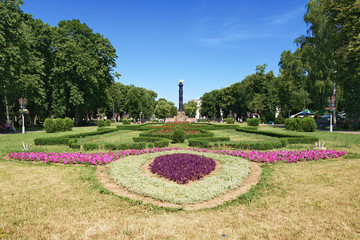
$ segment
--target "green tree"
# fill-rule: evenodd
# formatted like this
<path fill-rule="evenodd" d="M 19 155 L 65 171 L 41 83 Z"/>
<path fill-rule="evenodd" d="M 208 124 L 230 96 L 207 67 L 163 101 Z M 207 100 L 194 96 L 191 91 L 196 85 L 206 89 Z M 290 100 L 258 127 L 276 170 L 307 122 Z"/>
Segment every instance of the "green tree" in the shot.
<path fill-rule="evenodd" d="M 161 98 L 156 102 L 155 110 L 154 108 L 156 118 L 165 119 L 168 116 L 172 116 L 176 115 L 177 111 L 177 108 L 176 108 L 174 103 L 166 100 L 167 99 Z"/>
<path fill-rule="evenodd" d="M 184 103 L 183 107 L 186 115 L 189 116 L 195 116 L 196 114 L 197 108 L 198 110 L 197 104 L 194 100 L 190 100 L 186 103 Z"/>

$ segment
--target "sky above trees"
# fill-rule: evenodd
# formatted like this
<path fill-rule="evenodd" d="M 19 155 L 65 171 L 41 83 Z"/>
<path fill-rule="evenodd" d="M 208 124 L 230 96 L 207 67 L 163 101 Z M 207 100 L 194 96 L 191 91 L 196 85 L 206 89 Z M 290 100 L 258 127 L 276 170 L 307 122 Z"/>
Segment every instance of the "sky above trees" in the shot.
<path fill-rule="evenodd" d="M 235 0 L 221 1 L 214 0 L 190 1 L 149 1 L 145 0 L 135 1 L 118 1 L 112 0 L 104 2 L 91 0 L 68 1 L 25 0 L 25 4 L 20 8 L 26 13 L 32 14 L 34 18 L 38 18 L 52 26 L 56 26 L 61 20 L 79 19 L 82 23 L 86 23 L 90 28 L 108 38 L 116 50 L 118 55 L 116 71 L 122 74 L 120 81 L 127 86 L 131 84 L 153 90 L 158 94 L 158 98 L 165 98 L 176 103 L 178 99 L 178 81 L 184 78 L 184 102 L 201 96 L 206 92 L 225 87 L 242 80 L 247 76 L 254 73 L 257 65 L 267 64 L 267 71 L 273 70 L 275 75 L 279 74 L 278 65 L 281 54 L 284 50 L 296 50 L 296 45 L 292 42 L 299 36 L 306 33 L 307 28 L 303 18 L 305 11 L 306 0 L 280 1 L 239 1 Z"/>

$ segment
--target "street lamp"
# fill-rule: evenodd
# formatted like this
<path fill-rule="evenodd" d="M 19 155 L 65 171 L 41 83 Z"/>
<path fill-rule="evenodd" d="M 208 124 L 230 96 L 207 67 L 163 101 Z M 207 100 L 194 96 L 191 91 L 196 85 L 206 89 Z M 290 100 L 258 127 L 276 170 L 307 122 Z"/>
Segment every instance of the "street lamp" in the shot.
<path fill-rule="evenodd" d="M 332 97 L 328 97 L 328 101 L 329 107 L 328 107 L 325 109 L 330 111 L 329 116 L 330 114 L 330 132 L 333 132 L 333 120 L 332 111 L 337 112 L 335 111 L 336 107 L 335 108 L 336 97 L 334 96 L 330 96 Z M 334 114 L 335 115 L 334 118 L 337 116 Z"/>
<path fill-rule="evenodd" d="M 28 111 L 26 108 L 27 100 L 26 98 L 19 98 L 18 100 L 21 107 L 20 112 L 22 115 L 22 134 L 25 134 L 24 114 L 29 112 Z"/>

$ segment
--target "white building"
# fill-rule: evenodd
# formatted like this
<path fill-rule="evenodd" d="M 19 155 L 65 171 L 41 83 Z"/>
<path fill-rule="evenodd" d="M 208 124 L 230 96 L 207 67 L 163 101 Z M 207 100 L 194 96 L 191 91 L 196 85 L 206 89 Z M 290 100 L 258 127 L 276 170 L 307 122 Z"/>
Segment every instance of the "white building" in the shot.
<path fill-rule="evenodd" d="M 200 119 L 200 115 L 201 101 L 200 99 L 194 99 L 193 101 L 197 103 L 196 117 L 195 115 L 195 117 L 197 120 Z"/>

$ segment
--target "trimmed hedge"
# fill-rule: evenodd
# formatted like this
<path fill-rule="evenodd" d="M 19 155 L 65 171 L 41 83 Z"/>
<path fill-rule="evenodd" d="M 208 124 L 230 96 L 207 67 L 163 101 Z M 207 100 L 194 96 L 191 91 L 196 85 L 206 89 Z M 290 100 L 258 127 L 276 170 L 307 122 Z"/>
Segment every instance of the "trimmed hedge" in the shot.
<path fill-rule="evenodd" d="M 150 129 L 148 128 L 144 128 L 144 125 L 136 124 L 132 125 L 119 125 L 118 124 L 117 129 L 122 130 L 132 130 L 136 131 L 136 130 L 140 131 L 144 131 Z"/>
<path fill-rule="evenodd" d="M 116 148 L 117 148 L 115 144 L 107 143 L 109 144 L 105 144 L 104 147 L 104 149 L 109 150 L 116 150 Z"/>
<path fill-rule="evenodd" d="M 99 144 L 91 143 L 85 143 L 84 145 L 83 143 L 83 148 L 85 151 L 90 150 L 96 150 L 100 148 L 100 145 Z"/>
<path fill-rule="evenodd" d="M 285 119 L 285 127 L 287 130 L 300 131 L 308 132 L 312 132 L 316 131 L 316 127 L 317 128 L 315 120 L 311 117 L 304 117 L 303 119 L 297 118 L 289 118 Z"/>
<path fill-rule="evenodd" d="M 284 147 L 283 144 L 283 142 L 279 141 L 266 141 L 262 142 L 237 142 L 225 143 L 222 145 L 233 148 L 240 149 L 259 150 L 269 150 L 275 148 L 280 148 Z"/>
<path fill-rule="evenodd" d="M 70 131 L 72 130 L 72 127 L 74 123 L 72 119 L 66 118 L 65 119 L 59 118 L 56 119 L 46 118 L 43 125 L 46 132 L 49 133 L 59 132 Z"/>
<path fill-rule="evenodd" d="M 159 142 L 154 142 L 154 147 L 159 148 L 168 147 L 169 145 L 169 141 L 157 141 Z"/>
<path fill-rule="evenodd" d="M 80 149 L 81 147 L 82 146 L 78 143 L 72 143 L 71 145 L 70 143 L 70 148 L 75 149 Z"/>
<path fill-rule="evenodd" d="M 224 119 L 227 124 L 234 124 L 235 122 L 233 118 L 226 118 Z"/>
<path fill-rule="evenodd" d="M 35 138 L 34 141 L 35 145 L 68 145 L 69 139 L 71 138 L 64 136 L 60 137 L 55 137 L 39 138 Z"/>
<path fill-rule="evenodd" d="M 286 138 L 289 144 L 300 143 L 313 143 L 319 141 L 319 138 L 315 137 L 299 135 L 295 135 L 284 133 L 268 132 L 250 128 L 244 128 L 238 128 L 237 131 L 245 132 L 250 133 L 256 134 L 265 135 L 273 137 L 282 138 Z"/>
<path fill-rule="evenodd" d="M 130 125 L 131 124 L 131 120 L 129 119 L 123 119 L 122 121 L 123 125 Z"/>
<path fill-rule="evenodd" d="M 202 139 L 192 139 L 190 140 L 189 141 L 189 146 L 194 147 L 207 148 L 212 146 L 209 141 L 206 141 Z"/>
<path fill-rule="evenodd" d="M 97 125 L 99 128 L 104 127 L 105 127 L 105 121 L 103 119 L 99 119 L 98 121 L 97 119 Z"/>
<path fill-rule="evenodd" d="M 161 141 L 168 141 L 170 140 L 164 139 L 163 140 L 156 137 L 134 137 L 133 140 L 135 142 L 152 142 L 150 143 Z"/>
<path fill-rule="evenodd" d="M 105 134 L 113 132 L 118 131 L 118 129 L 111 129 L 101 128 L 103 129 L 98 129 L 98 131 L 94 132 L 83 133 L 68 135 L 57 137 L 51 137 L 39 138 L 35 138 L 34 141 L 35 145 L 68 145 L 69 143 L 69 139 L 76 138 L 80 138 L 88 136 L 92 136 Z"/>
<path fill-rule="evenodd" d="M 260 122 L 261 122 L 260 119 L 256 118 L 248 118 L 247 121 L 246 120 L 248 126 L 259 126 Z"/>

